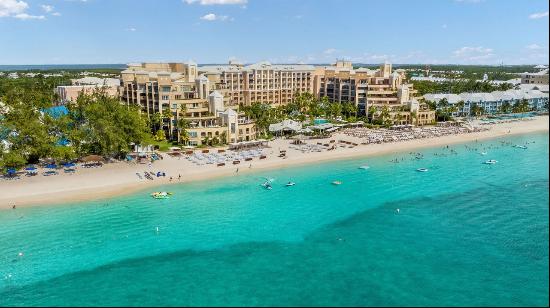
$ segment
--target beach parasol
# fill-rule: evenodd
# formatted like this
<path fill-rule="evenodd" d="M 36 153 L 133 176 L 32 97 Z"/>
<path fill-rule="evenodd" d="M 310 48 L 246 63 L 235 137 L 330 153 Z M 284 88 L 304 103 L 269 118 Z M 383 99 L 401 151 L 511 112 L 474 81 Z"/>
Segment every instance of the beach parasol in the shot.
<path fill-rule="evenodd" d="M 11 176 L 12 175 L 14 175 L 18 172 L 13 168 L 8 168 L 7 170 L 7 174 Z"/>
<path fill-rule="evenodd" d="M 67 168 L 76 166 L 75 163 L 70 162 L 68 163 L 63 164 L 64 167 Z"/>
<path fill-rule="evenodd" d="M 37 170 L 37 168 L 33 166 L 28 166 L 28 167 L 24 169 L 27 171 L 33 171 Z"/>
<path fill-rule="evenodd" d="M 52 169 L 56 169 L 57 167 L 57 165 L 55 164 L 49 164 L 45 166 L 47 167 L 45 168 Z"/>

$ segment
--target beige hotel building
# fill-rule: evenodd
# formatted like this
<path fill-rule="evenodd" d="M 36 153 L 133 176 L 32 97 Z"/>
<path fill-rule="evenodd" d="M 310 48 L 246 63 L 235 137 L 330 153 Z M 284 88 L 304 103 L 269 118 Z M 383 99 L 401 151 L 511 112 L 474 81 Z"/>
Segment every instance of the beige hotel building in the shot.
<path fill-rule="evenodd" d="M 261 102 L 277 106 L 289 104 L 297 94 L 308 92 L 321 97 L 327 96 L 333 102 L 352 102 L 359 107 L 359 114 L 379 118 L 386 107 L 389 111 L 393 124 L 406 124 L 425 125 L 435 123 L 435 112 L 429 110 L 410 84 L 405 83 L 405 74 L 403 70 L 392 71 L 391 63 L 383 63 L 377 71 L 364 68 L 354 69 L 350 61 L 337 61 L 334 65 L 326 67 L 317 67 L 310 65 L 273 65 L 267 62 L 262 62 L 246 66 L 232 61 L 227 65 L 208 65 L 199 67 L 195 62 L 179 63 L 147 63 L 129 64 L 127 69 L 122 72 L 121 96 L 125 103 L 140 106 L 142 111 L 151 116 L 157 113 L 165 114 L 167 109 L 172 116 L 164 120 L 163 127 L 168 133 L 169 138 L 178 138 L 177 121 L 182 117 L 189 121 L 191 128 L 187 129 L 189 137 L 188 145 L 200 145 L 207 139 L 216 139 L 229 143 L 252 140 L 256 138 L 256 128 L 254 123 L 238 110 L 238 106 Z"/>

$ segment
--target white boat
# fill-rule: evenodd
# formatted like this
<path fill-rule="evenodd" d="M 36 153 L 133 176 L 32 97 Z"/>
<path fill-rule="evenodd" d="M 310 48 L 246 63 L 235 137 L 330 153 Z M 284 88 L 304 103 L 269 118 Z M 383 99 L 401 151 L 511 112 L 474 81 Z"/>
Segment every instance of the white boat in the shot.
<path fill-rule="evenodd" d="M 294 182 L 289 182 L 284 186 L 288 187 L 296 185 Z"/>
<path fill-rule="evenodd" d="M 493 160 L 488 160 L 484 162 L 484 164 L 488 164 L 490 165 L 495 164 L 499 161 Z"/>
<path fill-rule="evenodd" d="M 523 145 L 516 145 L 513 147 L 523 149 L 527 149 L 527 147 Z"/>
<path fill-rule="evenodd" d="M 260 185 L 263 186 L 265 189 L 270 190 L 272 189 L 272 187 L 269 181 L 266 182 Z"/>
<path fill-rule="evenodd" d="M 333 181 L 332 184 L 335 185 L 340 185 L 343 183 L 340 181 Z"/>
<path fill-rule="evenodd" d="M 417 171 L 420 172 L 428 172 L 428 169 L 426 168 L 418 168 Z"/>
<path fill-rule="evenodd" d="M 360 166 L 359 169 L 361 169 L 366 170 L 370 168 L 370 166 L 366 165 L 362 165 L 364 166 Z"/>

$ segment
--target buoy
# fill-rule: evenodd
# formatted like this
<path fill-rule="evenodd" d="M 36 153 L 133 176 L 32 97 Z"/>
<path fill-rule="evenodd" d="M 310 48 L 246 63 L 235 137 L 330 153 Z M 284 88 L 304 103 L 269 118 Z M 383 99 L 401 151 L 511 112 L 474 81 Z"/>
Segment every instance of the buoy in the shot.
<path fill-rule="evenodd" d="M 400 208 L 396 209 L 397 213 L 400 213 L 400 209 L 398 209 Z"/>
<path fill-rule="evenodd" d="M 22 257 L 24 255 L 23 252 L 19 252 L 18 256 Z"/>
<path fill-rule="evenodd" d="M 156 227 L 156 231 L 158 234 L 159 230 L 159 227 Z"/>

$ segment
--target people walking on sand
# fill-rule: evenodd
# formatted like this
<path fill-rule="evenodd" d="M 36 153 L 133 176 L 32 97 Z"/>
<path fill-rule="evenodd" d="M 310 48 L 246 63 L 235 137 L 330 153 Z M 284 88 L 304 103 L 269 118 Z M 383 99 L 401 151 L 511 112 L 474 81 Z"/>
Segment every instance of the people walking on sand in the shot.
<path fill-rule="evenodd" d="M 170 176 L 169 180 L 171 183 L 173 179 L 172 176 Z"/>
<path fill-rule="evenodd" d="M 178 180 L 181 180 L 181 174 L 178 175 Z"/>

